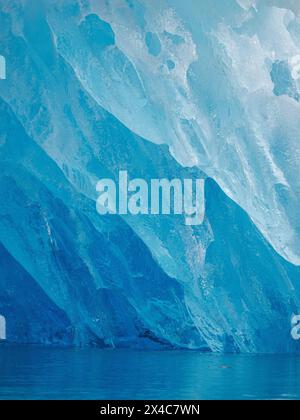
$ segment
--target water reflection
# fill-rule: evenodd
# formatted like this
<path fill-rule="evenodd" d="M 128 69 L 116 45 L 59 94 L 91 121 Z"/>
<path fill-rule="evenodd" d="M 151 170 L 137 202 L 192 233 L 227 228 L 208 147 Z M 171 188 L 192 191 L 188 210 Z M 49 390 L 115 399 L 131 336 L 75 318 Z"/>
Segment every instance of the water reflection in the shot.
<path fill-rule="evenodd" d="M 165 352 L 105 351 L 94 349 L 74 350 L 70 349 L 11 348 L 3 347 L 0 350 L 0 399 L 146 399 L 300 399 L 300 357 L 284 355 L 268 356 L 232 355 L 212 355 L 181 351 Z"/>

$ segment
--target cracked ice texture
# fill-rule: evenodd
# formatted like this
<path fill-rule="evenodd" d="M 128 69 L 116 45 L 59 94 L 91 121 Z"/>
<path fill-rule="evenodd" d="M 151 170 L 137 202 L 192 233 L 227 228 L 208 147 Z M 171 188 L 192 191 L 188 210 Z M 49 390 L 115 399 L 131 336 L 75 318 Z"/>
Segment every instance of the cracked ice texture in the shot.
<path fill-rule="evenodd" d="M 252 1 L 178 0 L 16 1 L 1 1 L 1 53 L 8 58 L 8 79 L 0 88 L 1 131 L 0 144 L 1 173 L 0 238 L 1 243 L 0 312 L 7 316 L 14 341 L 29 342 L 92 344 L 115 346 L 173 346 L 218 351 L 295 351 L 297 345 L 289 340 L 291 314 L 299 312 L 299 224 L 299 83 L 291 78 L 290 58 L 299 54 L 300 28 L 294 3 Z M 180 218 L 100 218 L 95 211 L 95 183 L 99 177 L 116 177 L 119 169 L 127 169 L 132 177 L 211 177 L 207 182 L 207 216 L 203 227 L 187 228 Z M 23 281 L 24 290 L 32 289 L 32 297 L 16 286 Z M 38 320 L 41 306 L 45 308 L 42 322 Z M 19 324 L 20 316 L 24 321 L 23 334 Z M 285 261 L 270 248 L 269 243 L 275 248 Z M 14 283 L 10 284 L 11 273 L 15 273 Z M 268 242 L 256 229 L 249 216 Z M 11 307 L 16 308 L 11 319 Z"/>
<path fill-rule="evenodd" d="M 224 192 L 244 209 L 279 254 L 294 264 L 300 265 L 299 205 L 300 185 L 299 169 L 300 145 L 298 134 L 300 130 L 299 101 L 290 95 L 275 95 L 272 68 L 278 62 L 288 63 L 291 58 L 300 53 L 300 36 L 299 3 L 295 1 L 221 1 L 171 0 L 135 1 L 113 0 L 109 1 L 90 1 L 79 9 L 73 2 L 54 2 L 49 9 L 49 20 L 57 45 L 57 49 L 73 68 L 77 76 L 92 97 L 133 131 L 144 138 L 158 144 L 166 143 L 175 159 L 183 166 L 196 166 L 218 182 Z M 110 24 L 106 40 L 109 47 L 103 52 L 95 39 L 104 25 L 103 21 Z M 293 89 L 299 92 L 299 82 L 295 81 Z"/>

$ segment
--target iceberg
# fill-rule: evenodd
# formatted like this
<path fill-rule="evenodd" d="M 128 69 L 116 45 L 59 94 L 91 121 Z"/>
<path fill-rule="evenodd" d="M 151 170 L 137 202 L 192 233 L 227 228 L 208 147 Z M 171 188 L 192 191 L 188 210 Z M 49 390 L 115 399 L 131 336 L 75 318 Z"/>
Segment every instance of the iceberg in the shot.
<path fill-rule="evenodd" d="M 300 81 L 297 77 L 297 58 L 300 54 L 300 3 L 290 0 L 229 0 L 225 2 L 214 0 L 56 0 L 30 1 L 2 0 L 0 8 L 0 53 L 6 60 L 6 79 L 0 81 L 0 313 L 6 320 L 7 338 L 10 342 L 70 345 L 94 345 L 103 347 L 180 348 L 219 352 L 299 352 L 299 345 L 291 336 L 291 318 L 300 312 L 299 139 Z M 96 186 L 99 179 L 118 179 L 119 171 L 127 171 L 131 178 L 156 179 L 205 179 L 206 216 L 202 226 L 186 226 L 183 215 L 163 217 L 150 215 L 99 215 L 96 210 L 97 193 Z"/>

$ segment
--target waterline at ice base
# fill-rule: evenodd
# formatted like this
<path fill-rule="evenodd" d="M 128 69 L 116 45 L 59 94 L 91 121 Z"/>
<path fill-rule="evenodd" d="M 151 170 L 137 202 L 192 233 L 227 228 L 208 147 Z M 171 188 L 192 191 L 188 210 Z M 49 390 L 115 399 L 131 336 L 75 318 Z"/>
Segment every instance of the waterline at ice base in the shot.
<path fill-rule="evenodd" d="M 249 366 L 247 356 L 262 354 L 297 358 L 300 350 L 300 1 L 293 0 L 1 0 L 0 9 L 0 357 L 8 358 L 9 350 L 20 360 L 19 348 L 76 352 L 80 348 L 111 351 L 123 358 L 130 353 L 176 355 L 187 352 L 205 357 L 243 354 L 243 367 Z M 122 190 L 120 174 L 126 174 L 126 187 Z"/>

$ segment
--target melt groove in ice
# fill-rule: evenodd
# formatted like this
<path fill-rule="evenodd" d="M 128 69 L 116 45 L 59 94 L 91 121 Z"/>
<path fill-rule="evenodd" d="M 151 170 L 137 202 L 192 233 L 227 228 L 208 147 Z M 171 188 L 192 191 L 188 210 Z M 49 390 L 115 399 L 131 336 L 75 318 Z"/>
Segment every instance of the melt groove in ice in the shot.
<path fill-rule="evenodd" d="M 256 352 L 297 351 L 299 346 L 290 339 L 290 318 L 300 310 L 299 279 L 300 251 L 299 208 L 300 189 L 299 166 L 300 155 L 299 80 L 292 77 L 291 59 L 300 55 L 300 22 L 298 1 L 289 0 L 217 0 L 88 0 L 45 0 L 40 2 L 3 0 L 0 7 L 0 52 L 7 60 L 7 80 L 0 80 L 0 159 L 1 165 L 0 200 L 0 313 L 6 317 L 8 338 L 12 341 L 111 346 L 163 348 L 171 346 L 202 350 Z M 206 177 L 207 215 L 202 227 L 186 227 L 182 218 L 98 218 L 95 207 L 95 184 L 100 177 L 116 177 L 120 169 L 142 178 Z"/>

